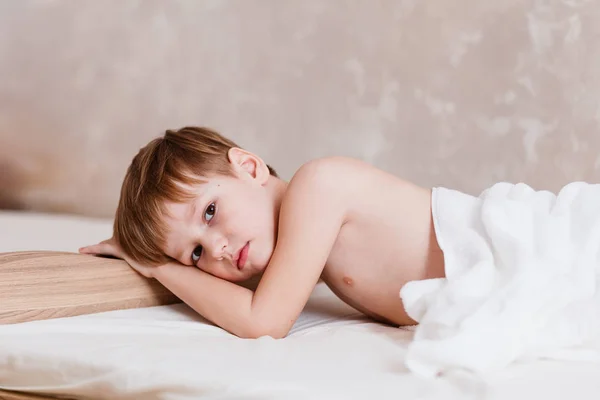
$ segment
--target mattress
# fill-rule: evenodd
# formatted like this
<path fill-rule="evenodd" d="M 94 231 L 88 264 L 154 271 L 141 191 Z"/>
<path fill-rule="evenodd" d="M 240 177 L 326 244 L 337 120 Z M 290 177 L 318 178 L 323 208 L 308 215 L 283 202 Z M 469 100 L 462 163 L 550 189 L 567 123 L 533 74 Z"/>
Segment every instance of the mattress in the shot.
<path fill-rule="evenodd" d="M 597 365 L 578 362 L 533 361 L 516 364 L 482 382 L 443 378 L 428 380 L 414 375 L 405 368 L 403 359 L 413 331 L 409 328 L 402 329 L 373 322 L 339 300 L 321 282 L 315 289 L 306 307 L 287 338 L 277 340 L 267 337 L 256 339 L 240 339 L 211 324 L 183 304 L 116 311 L 72 317 L 0 326 L 0 389 L 49 396 L 92 399 L 247 399 L 447 399 L 451 398 L 522 399 L 597 399 L 600 392 L 600 369 Z M 56 250 L 75 251 L 78 247 L 107 238 L 111 232 L 111 221 L 69 216 L 8 212 L 0 212 L 0 251 L 37 250 Z"/>

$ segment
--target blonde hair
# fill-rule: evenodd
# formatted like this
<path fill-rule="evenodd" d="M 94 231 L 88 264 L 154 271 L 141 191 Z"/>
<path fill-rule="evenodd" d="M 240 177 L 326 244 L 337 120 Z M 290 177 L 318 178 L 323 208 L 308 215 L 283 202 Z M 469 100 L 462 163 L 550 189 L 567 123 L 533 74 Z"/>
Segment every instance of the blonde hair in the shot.
<path fill-rule="evenodd" d="M 151 265 L 163 264 L 171 260 L 164 252 L 166 242 L 167 228 L 163 220 L 165 213 L 164 206 L 166 202 L 182 203 L 191 199 L 192 195 L 186 191 L 185 187 L 203 182 L 210 175 L 219 175 L 232 176 L 232 171 L 228 156 L 228 150 L 238 145 L 215 131 L 204 127 L 184 127 L 178 130 L 167 130 L 163 136 L 153 140 L 143 147 L 133 159 L 124 177 L 114 222 L 114 237 L 128 256 L 136 262 Z M 267 165 L 271 175 L 278 177 L 276 171 Z"/>

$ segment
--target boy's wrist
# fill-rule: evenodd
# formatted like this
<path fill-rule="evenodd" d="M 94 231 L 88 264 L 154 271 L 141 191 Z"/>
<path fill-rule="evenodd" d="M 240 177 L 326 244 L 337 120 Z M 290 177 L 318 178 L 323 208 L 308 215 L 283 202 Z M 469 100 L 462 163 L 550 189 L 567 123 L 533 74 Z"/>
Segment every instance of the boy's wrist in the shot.
<path fill-rule="evenodd" d="M 132 260 L 129 257 L 123 256 L 123 258 L 127 263 L 130 267 L 139 273 L 143 276 L 150 279 L 155 277 L 155 271 L 157 267 L 153 266 L 143 265 Z"/>
<path fill-rule="evenodd" d="M 165 272 L 171 264 L 172 263 L 167 263 L 165 264 L 161 264 L 156 266 L 150 267 L 149 268 L 149 277 L 152 278 L 159 280 L 163 276 L 164 276 Z"/>
<path fill-rule="evenodd" d="M 159 265 L 149 268 L 149 277 L 155 279 L 159 280 L 158 279 L 160 276 L 161 271 L 163 270 L 164 264 L 163 265 Z"/>

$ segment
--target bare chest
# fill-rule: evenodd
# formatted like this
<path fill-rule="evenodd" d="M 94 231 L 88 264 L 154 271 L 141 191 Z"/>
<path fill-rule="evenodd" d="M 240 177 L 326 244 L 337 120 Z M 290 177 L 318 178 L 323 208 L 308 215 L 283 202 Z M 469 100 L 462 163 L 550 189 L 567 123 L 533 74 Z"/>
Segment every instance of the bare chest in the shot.
<path fill-rule="evenodd" d="M 432 226 L 429 190 L 415 188 L 413 192 L 403 193 L 397 196 L 379 197 L 377 204 L 368 205 L 363 204 L 352 213 L 347 222 L 342 228 L 330 255 L 322 276 L 327 285 L 345 302 L 362 312 L 378 320 L 398 325 L 414 324 L 405 311 L 398 292 L 407 281 L 443 276 L 443 261 Z"/>

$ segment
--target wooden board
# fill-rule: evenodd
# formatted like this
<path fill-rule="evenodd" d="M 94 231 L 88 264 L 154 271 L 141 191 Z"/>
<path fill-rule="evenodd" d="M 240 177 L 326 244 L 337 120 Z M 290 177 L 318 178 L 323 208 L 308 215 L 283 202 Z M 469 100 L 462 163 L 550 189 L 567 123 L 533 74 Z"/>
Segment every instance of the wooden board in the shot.
<path fill-rule="evenodd" d="M 42 395 L 32 394 L 22 392 L 8 391 L 0 389 L 0 400 L 55 400 L 59 398 Z M 67 399 L 69 397 L 61 397 L 60 400 Z"/>
<path fill-rule="evenodd" d="M 107 311 L 163 305 L 176 303 L 181 301 L 156 280 L 145 278 L 131 268 L 122 260 L 72 253 L 47 251 L 0 253 L 0 324 L 6 324 L 53 318 L 73 316 Z"/>

